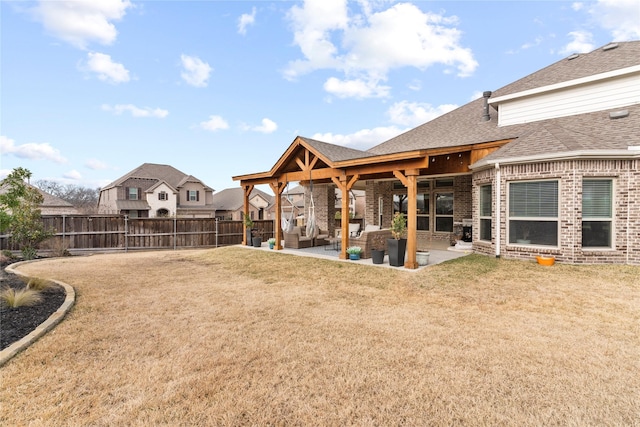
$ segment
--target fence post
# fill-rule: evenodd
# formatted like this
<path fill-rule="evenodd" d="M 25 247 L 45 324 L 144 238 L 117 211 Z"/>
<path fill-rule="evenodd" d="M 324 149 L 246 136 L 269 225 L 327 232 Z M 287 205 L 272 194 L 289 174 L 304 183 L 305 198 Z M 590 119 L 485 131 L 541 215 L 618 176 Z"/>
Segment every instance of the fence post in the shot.
<path fill-rule="evenodd" d="M 177 247 L 177 217 L 174 216 L 173 221 L 173 247 L 175 251 Z"/>
<path fill-rule="evenodd" d="M 125 252 L 128 252 L 128 215 L 124 215 L 124 226 L 125 228 L 124 233 L 124 237 L 125 243 L 124 241 L 125 248 Z"/>
<path fill-rule="evenodd" d="M 218 245 L 218 219 L 216 216 L 215 221 L 215 246 L 217 249 Z"/>

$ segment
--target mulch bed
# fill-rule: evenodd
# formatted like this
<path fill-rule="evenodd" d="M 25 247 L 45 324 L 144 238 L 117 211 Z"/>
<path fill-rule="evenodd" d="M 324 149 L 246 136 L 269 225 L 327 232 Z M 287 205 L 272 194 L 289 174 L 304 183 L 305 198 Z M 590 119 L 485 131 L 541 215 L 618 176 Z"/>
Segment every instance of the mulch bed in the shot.
<path fill-rule="evenodd" d="M 61 306 L 65 299 L 66 295 L 62 287 L 56 285 L 48 289 L 41 291 L 42 301 L 36 305 L 13 308 L 8 308 L 4 302 L 0 302 L 0 351 L 27 335 L 34 330 Z M 26 283 L 16 275 L 6 272 L 5 268 L 7 264 L 3 264 L 0 273 L 0 290 L 8 287 L 19 289 L 26 287 Z"/>

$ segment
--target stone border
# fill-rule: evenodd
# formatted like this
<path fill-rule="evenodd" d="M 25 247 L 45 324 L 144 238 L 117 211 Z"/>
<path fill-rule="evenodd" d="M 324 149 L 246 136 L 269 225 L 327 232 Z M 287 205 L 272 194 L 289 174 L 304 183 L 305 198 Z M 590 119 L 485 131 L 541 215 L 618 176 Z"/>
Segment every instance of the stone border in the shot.
<path fill-rule="evenodd" d="M 30 333 L 21 339 L 15 342 L 0 352 L 0 367 L 2 366 L 18 353 L 24 350 L 41 337 L 56 326 L 60 322 L 75 303 L 75 291 L 73 287 L 63 282 L 52 280 L 51 281 L 61 286 L 65 290 L 66 296 L 61 306 L 53 314 Z M 6 267 L 5 270 L 22 277 L 30 277 L 17 271 L 14 268 L 27 263 L 38 261 L 25 261 L 12 264 Z"/>

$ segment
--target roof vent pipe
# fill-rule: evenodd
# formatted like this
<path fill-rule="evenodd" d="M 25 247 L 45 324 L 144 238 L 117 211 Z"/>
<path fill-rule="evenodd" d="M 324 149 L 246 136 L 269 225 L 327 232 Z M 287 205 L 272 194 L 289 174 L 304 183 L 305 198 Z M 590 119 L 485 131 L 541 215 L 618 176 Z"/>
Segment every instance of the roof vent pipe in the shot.
<path fill-rule="evenodd" d="M 482 120 L 485 121 L 489 121 L 491 118 L 489 112 L 489 103 L 488 101 L 493 92 L 489 91 L 484 91 L 483 94 L 484 102 L 483 107 L 483 111 Z"/>

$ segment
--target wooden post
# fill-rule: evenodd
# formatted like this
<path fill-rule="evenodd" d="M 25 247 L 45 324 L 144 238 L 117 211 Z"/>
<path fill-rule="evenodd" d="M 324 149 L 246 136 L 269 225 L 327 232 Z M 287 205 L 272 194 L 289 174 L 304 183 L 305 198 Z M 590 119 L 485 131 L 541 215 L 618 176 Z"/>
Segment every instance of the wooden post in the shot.
<path fill-rule="evenodd" d="M 417 177 L 419 174 L 419 170 L 415 169 L 406 170 L 404 174 L 400 171 L 394 171 L 394 175 L 403 183 L 407 189 L 407 202 L 408 206 L 407 217 L 407 257 L 405 261 L 404 267 L 410 269 L 415 269 L 419 267 L 416 259 L 417 245 Z"/>
<path fill-rule="evenodd" d="M 254 185 L 244 184 L 242 185 L 244 192 L 244 198 L 243 215 L 245 216 L 249 215 L 249 203 L 250 195 L 254 188 Z M 248 244 L 246 236 L 247 236 L 246 229 L 243 228 L 243 245 L 247 245 Z M 241 219 L 244 221 L 244 217 Z"/>
<path fill-rule="evenodd" d="M 275 247 L 276 250 L 282 250 L 282 242 L 281 244 L 282 236 L 281 220 L 282 214 L 281 210 L 282 200 L 282 193 L 285 188 L 285 183 L 277 181 L 269 184 L 276 197 L 276 220 L 274 229 L 276 242 Z"/>
<path fill-rule="evenodd" d="M 332 176 L 332 180 L 341 191 L 342 198 L 341 213 L 341 252 L 338 257 L 341 259 L 347 259 L 348 257 L 346 251 L 349 244 L 349 200 L 348 194 L 354 184 L 358 181 L 359 175 L 354 175 L 350 178 L 346 175 L 343 174 L 339 179 Z"/>

